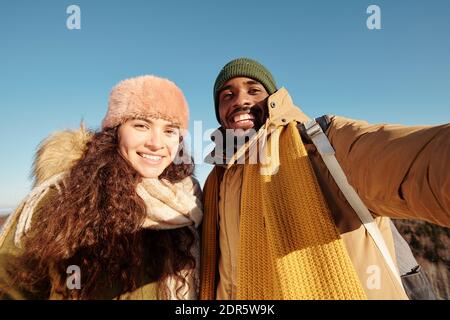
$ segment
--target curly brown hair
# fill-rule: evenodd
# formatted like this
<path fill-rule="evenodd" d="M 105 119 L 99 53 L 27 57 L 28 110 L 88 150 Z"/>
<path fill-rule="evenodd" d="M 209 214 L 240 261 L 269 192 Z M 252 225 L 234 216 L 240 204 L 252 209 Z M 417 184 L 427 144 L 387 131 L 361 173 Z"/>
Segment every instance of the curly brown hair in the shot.
<path fill-rule="evenodd" d="M 118 152 L 117 127 L 94 133 L 81 159 L 74 165 L 61 185 L 61 190 L 42 205 L 34 220 L 32 231 L 23 238 L 24 253 L 13 264 L 10 273 L 18 284 L 29 292 L 44 292 L 49 294 L 51 290 L 66 299 L 89 299 L 118 297 L 134 290 L 146 283 L 158 282 L 157 296 L 161 299 L 168 298 L 169 292 L 164 280 L 173 275 L 177 281 L 177 296 L 182 286 L 187 284 L 180 271 L 185 268 L 195 268 L 196 262 L 191 250 L 195 240 L 195 235 L 190 227 L 171 230 L 145 230 L 141 227 L 146 215 L 145 203 L 135 191 L 142 178 Z M 191 163 L 173 163 L 159 176 L 175 183 L 193 174 L 195 164 Z M 78 290 L 69 290 L 66 284 L 67 275 L 66 270 L 69 265 L 78 265 L 82 271 L 82 287 Z M 114 296 L 109 297 L 101 296 L 106 292 L 114 292 Z"/>

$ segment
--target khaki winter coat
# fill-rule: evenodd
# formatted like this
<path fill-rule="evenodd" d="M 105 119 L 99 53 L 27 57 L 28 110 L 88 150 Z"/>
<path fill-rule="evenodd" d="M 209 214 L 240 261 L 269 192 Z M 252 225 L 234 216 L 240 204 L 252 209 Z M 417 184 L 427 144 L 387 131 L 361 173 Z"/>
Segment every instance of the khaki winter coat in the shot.
<path fill-rule="evenodd" d="M 435 126 L 370 125 L 366 122 L 334 116 L 326 133 L 336 152 L 336 156 L 348 179 L 375 218 L 392 256 L 396 257 L 389 218 L 418 219 L 445 226 L 450 227 L 450 124 Z M 391 274 L 380 252 L 337 186 L 313 144 L 307 143 L 305 145 L 318 180 L 354 266 L 369 299 L 407 299 L 405 292 Z M 239 247 L 239 223 L 242 175 L 242 165 L 231 165 L 226 168 L 216 167 L 206 181 L 204 191 L 205 198 L 219 180 L 216 210 L 205 207 L 203 227 L 203 239 L 211 239 L 211 226 L 208 221 L 217 216 L 218 234 L 217 253 L 215 257 L 207 256 L 207 250 L 202 247 L 202 286 L 209 275 L 204 272 L 206 264 L 211 264 L 207 270 L 219 270 L 214 279 L 217 283 L 216 299 L 233 299 L 236 295 L 237 260 Z M 269 109 L 269 117 L 272 124 L 276 126 L 285 124 L 300 117 L 302 122 L 308 119 L 293 103 L 287 91 L 283 87 L 268 98 Z M 274 190 L 282 197 L 282 190 Z"/>

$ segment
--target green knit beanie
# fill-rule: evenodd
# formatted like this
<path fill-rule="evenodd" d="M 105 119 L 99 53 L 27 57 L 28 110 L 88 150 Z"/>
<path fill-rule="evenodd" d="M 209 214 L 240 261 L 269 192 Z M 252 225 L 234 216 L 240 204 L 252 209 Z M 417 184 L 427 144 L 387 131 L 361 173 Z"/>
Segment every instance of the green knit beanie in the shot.
<path fill-rule="evenodd" d="M 224 84 L 232 78 L 241 77 L 247 77 L 256 80 L 262 84 L 270 95 L 276 92 L 277 90 L 275 81 L 271 73 L 261 64 L 254 60 L 246 58 L 238 58 L 227 63 L 222 69 L 216 79 L 214 86 L 214 93 L 213 91 L 214 98 L 216 117 L 220 124 L 220 118 L 218 110 L 219 106 L 218 100 L 219 94 Z"/>

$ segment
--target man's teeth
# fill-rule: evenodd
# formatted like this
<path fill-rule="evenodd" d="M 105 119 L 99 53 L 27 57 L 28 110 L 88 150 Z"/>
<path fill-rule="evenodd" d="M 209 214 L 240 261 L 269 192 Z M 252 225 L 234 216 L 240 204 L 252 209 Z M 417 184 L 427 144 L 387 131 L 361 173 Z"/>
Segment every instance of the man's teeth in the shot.
<path fill-rule="evenodd" d="M 157 156 L 145 154 L 141 154 L 142 157 L 145 158 L 155 161 L 158 161 L 163 158 L 161 156 Z"/>
<path fill-rule="evenodd" d="M 247 114 L 243 114 L 235 116 L 233 120 L 235 122 L 246 120 L 252 120 L 256 118 L 251 114 L 249 113 Z"/>

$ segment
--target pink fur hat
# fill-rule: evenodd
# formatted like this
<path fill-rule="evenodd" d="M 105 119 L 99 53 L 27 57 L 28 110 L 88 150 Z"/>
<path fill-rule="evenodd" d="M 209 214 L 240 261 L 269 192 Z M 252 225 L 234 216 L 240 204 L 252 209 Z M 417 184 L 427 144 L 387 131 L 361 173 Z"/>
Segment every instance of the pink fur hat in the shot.
<path fill-rule="evenodd" d="M 172 82 L 166 79 L 150 75 L 142 76 L 123 80 L 114 87 L 110 94 L 108 110 L 106 115 L 102 122 L 102 129 L 111 128 L 124 123 L 126 120 L 134 118 L 161 118 L 172 122 L 179 125 L 183 129 L 188 129 L 189 114 L 187 102 L 181 90 Z"/>

